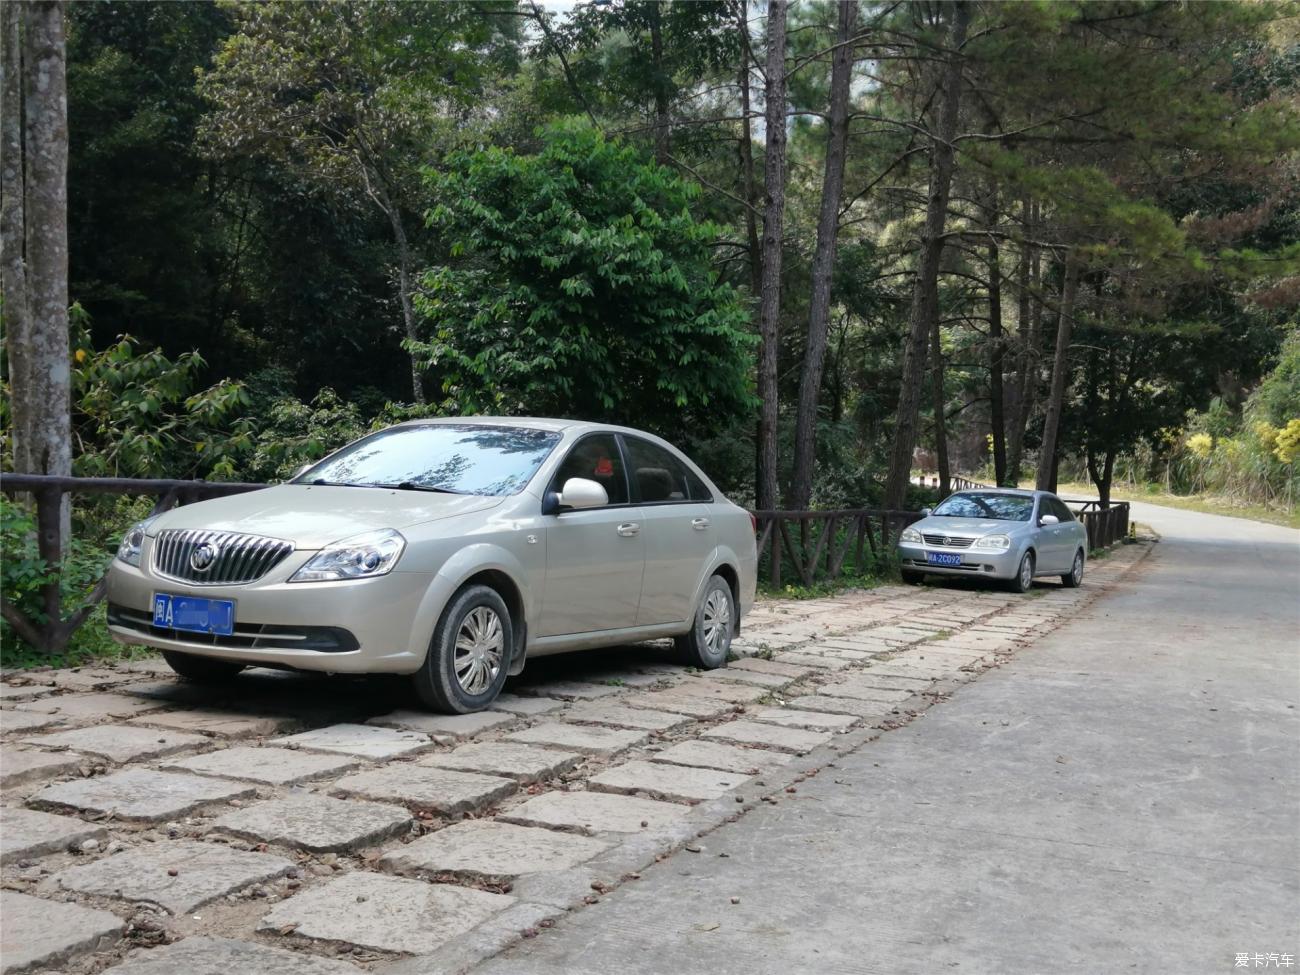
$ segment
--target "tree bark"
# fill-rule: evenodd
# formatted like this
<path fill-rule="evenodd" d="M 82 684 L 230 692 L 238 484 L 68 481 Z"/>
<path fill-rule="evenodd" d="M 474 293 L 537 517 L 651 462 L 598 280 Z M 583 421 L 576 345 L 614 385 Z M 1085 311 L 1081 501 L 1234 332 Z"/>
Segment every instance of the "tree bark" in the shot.
<path fill-rule="evenodd" d="M 952 22 L 942 84 L 943 91 L 936 128 L 931 137 L 927 212 L 920 240 L 920 250 L 909 318 L 909 332 L 903 354 L 901 391 L 895 420 L 896 425 L 885 487 L 884 506 L 889 510 L 903 507 L 909 482 L 918 421 L 921 390 L 926 367 L 927 345 L 933 320 L 937 317 L 938 278 L 954 162 L 954 143 L 959 115 L 962 79 L 962 49 L 966 39 L 970 10 L 966 0 L 957 0 L 952 5 Z"/>
<path fill-rule="evenodd" d="M 756 489 L 758 509 L 775 508 L 779 495 L 777 476 L 778 356 L 783 224 L 785 197 L 786 107 L 786 83 L 785 60 L 787 0 L 769 0 L 765 98 L 766 142 L 764 179 L 766 195 L 764 218 L 760 299 L 760 357 L 758 377 L 758 393 L 761 403 L 758 450 L 758 482 Z"/>
<path fill-rule="evenodd" d="M 1016 486 L 1008 483 L 1003 369 L 1005 349 L 1003 322 L 1000 258 L 1000 249 L 996 235 L 990 234 L 986 259 L 988 279 L 987 299 L 990 324 L 989 369 L 990 420 L 995 481 L 998 486 Z M 991 231 L 995 228 L 997 217 L 997 196 L 995 187 L 986 214 L 986 226 Z"/>
<path fill-rule="evenodd" d="M 1032 297 L 1039 284 L 1039 257 L 1037 249 L 1027 241 L 1036 233 L 1035 206 L 1027 196 L 1022 202 L 1022 224 L 1026 241 L 1021 244 L 1017 276 L 1018 321 L 1017 330 L 1016 379 L 1013 385 L 1007 425 L 1007 475 L 1009 484 L 1018 484 L 1023 464 L 1025 432 L 1036 396 L 1037 376 L 1038 319 L 1041 315 L 1041 302 Z"/>
<path fill-rule="evenodd" d="M 404 328 L 407 339 L 413 341 L 419 340 L 412 299 L 411 276 L 411 256 L 409 244 L 399 208 L 391 202 L 385 208 L 389 217 L 398 251 L 399 296 L 403 317 Z M 421 372 L 415 353 L 409 352 L 414 403 L 422 405 L 426 402 L 423 387 Z"/>
<path fill-rule="evenodd" d="M 931 353 L 933 358 L 931 378 L 934 416 L 934 436 L 936 448 L 936 461 L 939 476 L 941 497 L 947 497 L 951 490 L 951 472 L 946 439 L 946 404 L 944 366 L 941 343 L 941 329 L 937 315 L 935 314 L 931 331 Z"/>
<path fill-rule="evenodd" d="M 16 399 L 25 396 L 30 434 L 26 450 L 27 468 L 21 472 L 70 476 L 72 456 L 70 406 L 71 389 L 68 299 L 67 174 L 68 145 L 64 3 L 44 0 L 23 4 L 25 100 L 24 113 L 26 178 L 24 208 L 27 287 L 31 318 L 28 347 L 19 354 L 27 356 L 27 390 L 13 390 Z M 42 556 L 65 553 L 70 533 L 70 503 L 64 496 L 58 539 L 42 539 Z"/>
<path fill-rule="evenodd" d="M 0 209 L 0 291 L 3 295 L 3 316 L 7 373 L 11 394 L 11 442 L 14 471 L 31 471 L 29 391 L 31 387 L 29 352 L 31 345 L 31 320 L 26 277 L 25 248 L 23 112 L 22 19 L 23 6 L 17 3 L 0 4 Z"/>
<path fill-rule="evenodd" d="M 1050 389 L 1038 462 L 1036 484 L 1039 490 L 1054 490 L 1056 478 L 1056 463 L 1060 422 L 1070 370 L 1068 358 L 1073 324 L 1074 308 L 1078 289 L 1079 269 L 1077 258 L 1071 253 L 1067 256 L 1058 321 Z"/>
<path fill-rule="evenodd" d="M 762 281 L 761 269 L 762 265 L 761 247 L 757 227 L 757 205 L 755 188 L 752 140 L 750 81 L 750 60 L 751 56 L 748 21 L 748 0 L 742 0 L 737 4 L 738 16 L 738 37 L 740 49 L 740 68 L 738 79 L 741 107 L 742 129 L 739 151 L 739 161 L 741 169 L 743 198 L 746 202 L 745 221 L 751 294 L 757 296 L 761 293 Z"/>
<path fill-rule="evenodd" d="M 787 507 L 796 510 L 806 510 L 810 503 L 815 469 L 817 416 L 828 335 L 831 292 L 837 243 L 839 211 L 842 197 L 848 128 L 848 107 L 854 51 L 851 41 L 855 33 L 858 9 L 857 0 L 843 0 L 839 3 L 835 50 L 832 66 L 825 167 L 815 250 L 811 271 L 811 291 L 808 333 L 806 340 L 796 419 L 792 484 Z"/>
<path fill-rule="evenodd" d="M 670 127 L 667 82 L 663 67 L 662 8 L 661 0 L 649 0 L 649 16 L 652 58 L 655 74 L 654 85 L 655 137 L 655 154 L 657 164 L 667 166 L 670 162 Z"/>

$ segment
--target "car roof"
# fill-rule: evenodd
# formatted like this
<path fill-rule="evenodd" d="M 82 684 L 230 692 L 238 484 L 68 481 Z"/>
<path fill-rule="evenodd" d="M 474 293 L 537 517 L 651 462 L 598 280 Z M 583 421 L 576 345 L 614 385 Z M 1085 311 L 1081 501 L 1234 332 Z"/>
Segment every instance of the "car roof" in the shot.
<path fill-rule="evenodd" d="M 478 425 L 509 426 L 555 432 L 576 432 L 599 431 L 621 432 L 646 437 L 656 437 L 646 431 L 606 423 L 571 419 L 532 417 L 495 416 L 447 416 L 422 418 L 405 421 L 396 425 Z"/>
<path fill-rule="evenodd" d="M 1032 497 L 1051 494 L 1050 492 L 1033 489 L 1005 488 L 997 487 L 972 487 L 953 492 L 953 494 L 972 493 L 993 493 L 1024 497 Z"/>

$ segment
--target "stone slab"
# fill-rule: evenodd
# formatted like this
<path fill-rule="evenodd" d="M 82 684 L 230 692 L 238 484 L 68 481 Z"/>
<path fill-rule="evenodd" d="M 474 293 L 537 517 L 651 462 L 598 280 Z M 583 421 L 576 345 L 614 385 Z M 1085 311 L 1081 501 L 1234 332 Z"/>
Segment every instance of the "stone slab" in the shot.
<path fill-rule="evenodd" d="M 254 942 L 212 937 L 189 937 L 173 944 L 130 952 L 124 962 L 105 971 L 102 975 L 227 975 L 359 975 L 363 970 L 345 962 L 277 948 Z"/>
<path fill-rule="evenodd" d="M 588 781 L 588 788 L 598 791 L 628 794 L 640 794 L 653 799 L 683 802 L 694 802 L 715 799 L 748 781 L 748 775 L 718 770 L 644 761 L 632 761 L 603 771 Z"/>
<path fill-rule="evenodd" d="M 137 682 L 117 688 L 118 693 L 153 701 L 159 706 L 165 705 L 180 706 L 216 706 L 231 697 L 234 685 L 191 683 L 173 676 L 169 679 Z"/>
<path fill-rule="evenodd" d="M 87 823 L 78 819 L 17 807 L 5 807 L 0 810 L 0 863 L 7 863 L 63 851 L 91 839 L 104 841 L 108 836 L 103 826 Z"/>
<path fill-rule="evenodd" d="M 712 739 L 759 746 L 797 754 L 804 753 L 831 740 L 832 734 L 811 731 L 747 720 L 737 720 L 712 727 L 703 732 L 703 737 Z"/>
<path fill-rule="evenodd" d="M 853 662 L 845 659 L 795 651 L 784 651 L 774 656 L 774 662 L 796 665 L 810 670 L 837 671 L 843 670 L 852 666 Z"/>
<path fill-rule="evenodd" d="M 735 661 L 729 664 L 727 669 L 733 671 L 750 671 L 782 677 L 792 680 L 805 676 L 813 672 L 806 666 L 798 666 L 788 663 L 756 657 L 752 657 Z"/>
<path fill-rule="evenodd" d="M 816 695 L 807 695 L 794 698 L 785 702 L 788 707 L 805 710 L 852 715 L 871 721 L 881 719 L 895 708 L 895 704 L 879 701 Z"/>
<path fill-rule="evenodd" d="M 619 703 L 634 707 L 676 713 L 702 719 L 718 717 L 736 711 L 736 704 L 730 701 L 713 698 L 698 697 L 679 693 L 675 689 L 671 690 L 632 695 L 621 699 Z"/>
<path fill-rule="evenodd" d="M 298 724 L 298 719 L 291 715 L 248 714 L 212 708 L 199 708 L 174 711 L 148 715 L 132 720 L 134 724 L 165 728 L 213 737 L 238 738 L 269 736 L 290 730 Z"/>
<path fill-rule="evenodd" d="M 771 688 L 750 686 L 735 682 L 729 683 L 700 678 L 683 681 L 672 689 L 671 693 L 676 694 L 737 703 L 750 703 L 771 694 Z"/>
<path fill-rule="evenodd" d="M 417 764 L 506 776 L 526 784 L 553 777 L 576 766 L 584 758 L 580 754 L 507 742 L 470 743 L 445 753 L 439 753 L 422 758 Z"/>
<path fill-rule="evenodd" d="M 596 701 L 577 704 L 559 716 L 565 721 L 588 724 L 594 724 L 650 731 L 667 731 L 690 723 L 690 717 L 675 713 L 632 707 L 617 701 Z"/>
<path fill-rule="evenodd" d="M 558 722 L 547 722 L 504 736 L 504 741 L 558 748 L 590 755 L 607 757 L 627 749 L 644 743 L 649 740 L 649 734 L 640 730 L 607 728 L 566 724 Z"/>
<path fill-rule="evenodd" d="M 79 767 L 88 760 L 80 756 L 52 753 L 34 749 L 6 748 L 0 763 L 0 787 L 8 788 L 57 776 L 76 773 Z"/>
<path fill-rule="evenodd" d="M 824 685 L 816 690 L 817 696 L 843 697 L 894 704 L 907 700 L 913 696 L 914 691 L 881 687 L 874 683 L 861 683 L 855 677 Z"/>
<path fill-rule="evenodd" d="M 865 661 L 872 658 L 872 652 L 859 648 L 829 644 L 820 644 L 801 648 L 801 652 L 818 655 L 830 658 L 846 660 L 852 662 Z"/>
<path fill-rule="evenodd" d="M 190 748 L 209 745 L 209 739 L 199 735 L 137 727 L 121 724 L 105 724 L 35 736 L 25 739 L 24 743 L 50 750 L 67 750 L 103 758 L 118 764 L 155 758 Z"/>
<path fill-rule="evenodd" d="M 364 761 L 353 757 L 271 747 L 236 746 L 196 756 L 168 761 L 167 767 L 207 775 L 246 780 L 274 785 L 290 785 L 329 775 L 354 770 Z"/>
<path fill-rule="evenodd" d="M 591 837 L 489 820 L 472 820 L 453 825 L 422 837 L 385 855 L 379 862 L 380 867 L 395 873 L 422 876 L 449 874 L 475 879 L 505 879 L 531 873 L 569 869 L 608 849 L 608 844 Z"/>
<path fill-rule="evenodd" d="M 506 727 L 516 723 L 518 719 L 510 714 L 489 711 L 457 715 L 446 715 L 410 710 L 398 710 L 387 714 L 368 719 L 365 724 L 419 732 L 442 738 L 467 738 L 494 729 Z"/>
<path fill-rule="evenodd" d="M 409 825 L 412 815 L 404 808 L 397 805 L 339 799 L 317 794 L 304 793 L 260 802 L 222 816 L 213 822 L 214 828 L 230 835 L 256 842 L 272 843 L 313 852 L 345 852 L 376 844 L 398 833 Z"/>
<path fill-rule="evenodd" d="M 604 832 L 637 833 L 647 828 L 658 828 L 670 825 L 687 812 L 686 806 L 638 797 L 597 792 L 554 792 L 539 794 L 497 818 L 501 821 L 526 826 L 537 826 L 587 834 Z"/>
<path fill-rule="evenodd" d="M 6 703 L 32 700 L 45 697 L 53 692 L 54 687 L 39 685 L 17 685 L 6 683 L 0 683 L 0 702 Z"/>
<path fill-rule="evenodd" d="M 18 704 L 16 709 L 35 713 L 55 715 L 68 720 L 88 721 L 131 717 L 164 706 L 163 702 L 107 692 L 58 695 Z"/>
<path fill-rule="evenodd" d="M 272 854 L 240 851 L 220 844 L 183 840 L 175 840 L 146 845 L 59 872 L 53 878 L 62 888 L 82 894 L 156 904 L 175 914 L 188 913 L 225 895 L 284 875 L 295 867 L 295 863 Z"/>
<path fill-rule="evenodd" d="M 92 814 L 111 814 L 121 819 L 151 822 L 182 816 L 208 803 L 248 797 L 255 791 L 251 785 L 221 779 L 145 769 L 129 769 L 124 771 L 47 786 L 29 799 L 29 804 L 41 808 L 69 808 Z"/>
<path fill-rule="evenodd" d="M 10 709 L 0 710 L 0 733 L 5 734 L 30 732 L 35 730 L 62 726 L 65 720 L 58 715 L 38 714 Z"/>
<path fill-rule="evenodd" d="M 91 691 L 109 688 L 141 679 L 140 675 L 106 668 L 78 668 L 57 670 L 50 675 L 55 685 L 60 689 L 80 691 Z"/>
<path fill-rule="evenodd" d="M 542 697 L 526 697 L 509 693 L 501 693 L 489 707 L 494 711 L 501 711 L 522 716 L 533 716 L 552 712 L 564 706 L 565 702 L 556 698 Z"/>
<path fill-rule="evenodd" d="M 725 669 L 720 669 L 709 672 L 709 680 L 715 682 L 736 683 L 756 687 L 761 689 L 774 690 L 785 687 L 792 682 L 792 678 L 770 674 L 732 668 L 729 666 Z"/>
<path fill-rule="evenodd" d="M 413 753 L 430 747 L 433 743 L 427 735 L 412 732 L 366 725 L 344 723 L 277 739 L 273 744 L 382 760 Z"/>
<path fill-rule="evenodd" d="M 374 949 L 415 954 L 429 953 L 514 903 L 513 897 L 461 887 L 364 872 L 353 872 L 281 902 L 263 918 L 259 930 L 274 931 L 292 924 L 294 936 L 333 942 L 342 942 Z"/>
<path fill-rule="evenodd" d="M 0 916 L 5 921 L 0 928 L 0 973 L 16 972 L 39 967 L 52 968 L 80 954 L 106 948 L 117 941 L 125 925 L 122 920 L 109 912 L 64 902 L 51 901 L 3 889 L 0 893 Z"/>
<path fill-rule="evenodd" d="M 509 796 L 518 790 L 520 784 L 514 779 L 406 763 L 396 763 L 343 777 L 331 789 L 332 793 L 397 803 L 409 807 L 429 810 L 450 816 L 479 811 Z"/>
<path fill-rule="evenodd" d="M 859 719 L 855 715 L 850 715 L 785 708 L 764 708 L 751 715 L 754 721 L 779 725 L 790 728 L 798 728 L 821 731 L 834 731 L 850 728 L 857 724 Z"/>
<path fill-rule="evenodd" d="M 653 756 L 653 761 L 685 766 L 735 772 L 750 775 L 772 771 L 792 760 L 793 756 L 783 752 L 742 747 L 714 741 L 693 740 L 681 742 Z"/>
<path fill-rule="evenodd" d="M 620 688 L 614 685 L 583 682 L 558 680 L 541 683 L 532 688 L 521 688 L 521 690 L 536 690 L 539 695 L 566 700 L 588 700 L 620 693 Z"/>

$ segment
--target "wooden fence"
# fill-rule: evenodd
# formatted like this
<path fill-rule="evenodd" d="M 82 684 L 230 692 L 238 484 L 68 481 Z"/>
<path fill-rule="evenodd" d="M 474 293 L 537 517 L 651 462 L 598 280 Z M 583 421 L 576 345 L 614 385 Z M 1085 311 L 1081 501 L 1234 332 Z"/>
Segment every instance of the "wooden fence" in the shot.
<path fill-rule="evenodd" d="M 772 587 L 779 588 L 782 584 L 784 562 L 789 562 L 803 585 L 810 586 L 816 581 L 832 581 L 848 571 L 858 574 L 866 572 L 882 558 L 892 556 L 893 546 L 903 528 L 923 517 L 919 512 L 872 509 L 846 509 L 829 511 L 755 511 L 759 564 L 766 558 L 766 573 Z"/>
<path fill-rule="evenodd" d="M 33 646 L 51 653 L 62 652 L 71 636 L 104 597 L 106 588 L 105 578 L 101 578 L 81 606 L 65 618 L 61 609 L 60 566 L 63 547 L 61 515 L 64 494 L 118 494 L 157 497 L 151 514 L 157 514 L 181 504 L 256 490 L 266 486 L 262 484 L 151 479 L 62 477 L 49 475 L 5 474 L 0 479 L 0 491 L 8 495 L 29 494 L 35 499 L 37 514 L 38 553 L 52 572 L 41 588 L 41 603 L 44 620 L 32 620 L 0 595 L 0 612 L 16 633 Z"/>

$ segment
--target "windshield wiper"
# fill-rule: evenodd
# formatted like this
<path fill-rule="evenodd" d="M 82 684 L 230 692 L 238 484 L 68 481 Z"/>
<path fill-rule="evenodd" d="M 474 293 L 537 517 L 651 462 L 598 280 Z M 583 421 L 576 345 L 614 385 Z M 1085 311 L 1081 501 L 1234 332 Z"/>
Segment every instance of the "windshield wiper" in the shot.
<path fill-rule="evenodd" d="M 366 485 L 372 487 L 393 489 L 419 491 L 460 495 L 464 493 L 443 487 L 417 484 L 408 480 L 393 484 L 377 483 Z"/>

